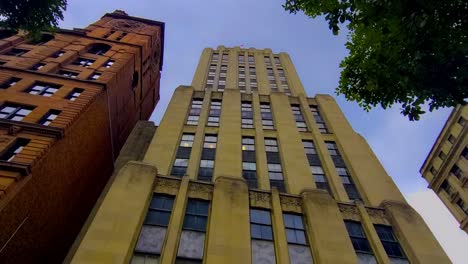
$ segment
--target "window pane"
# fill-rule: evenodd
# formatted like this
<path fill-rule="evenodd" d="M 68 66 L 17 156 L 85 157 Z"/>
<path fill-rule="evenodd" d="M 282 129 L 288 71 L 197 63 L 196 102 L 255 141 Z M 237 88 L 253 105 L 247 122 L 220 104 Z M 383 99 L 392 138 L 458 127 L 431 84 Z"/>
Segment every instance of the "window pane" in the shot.
<path fill-rule="evenodd" d="M 188 165 L 188 159 L 176 159 L 174 163 L 174 166 L 185 167 L 189 166 Z"/>
<path fill-rule="evenodd" d="M 261 233 L 262 239 L 273 240 L 273 237 L 272 230 L 271 226 L 261 226 Z"/>
<path fill-rule="evenodd" d="M 250 221 L 253 223 L 258 223 L 262 224 L 271 225 L 270 212 L 268 211 L 252 209 L 250 211 Z"/>

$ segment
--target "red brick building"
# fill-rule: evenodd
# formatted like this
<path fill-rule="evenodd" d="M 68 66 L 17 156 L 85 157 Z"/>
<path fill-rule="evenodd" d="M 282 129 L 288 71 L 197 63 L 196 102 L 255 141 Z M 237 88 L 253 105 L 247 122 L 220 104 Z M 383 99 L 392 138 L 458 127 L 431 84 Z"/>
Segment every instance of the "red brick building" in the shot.
<path fill-rule="evenodd" d="M 138 120 L 148 120 L 159 99 L 160 72 L 162 68 L 164 33 L 164 23 L 129 16 L 120 10 L 105 15 L 99 20 L 84 29 L 61 30 L 54 35 L 44 33 L 41 40 L 32 42 L 19 35 L 4 31 L 0 32 L 0 263 L 56 263 L 62 261 L 106 183 L 113 170 L 113 163 L 133 127 Z"/>

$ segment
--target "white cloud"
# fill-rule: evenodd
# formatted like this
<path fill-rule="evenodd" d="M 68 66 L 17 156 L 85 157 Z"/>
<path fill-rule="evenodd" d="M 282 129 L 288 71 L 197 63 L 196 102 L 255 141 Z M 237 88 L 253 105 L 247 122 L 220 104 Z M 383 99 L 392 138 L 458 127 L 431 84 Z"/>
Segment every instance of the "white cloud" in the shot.
<path fill-rule="evenodd" d="M 418 211 L 418 212 L 423 218 L 447 254 L 454 264 L 463 264 L 468 263 L 468 256 L 466 252 L 468 244 L 468 236 L 464 231 L 460 229 L 458 223 L 445 206 L 433 192 L 432 190 L 424 190 L 426 191 L 415 192 L 408 195 L 406 197 L 410 205 Z"/>

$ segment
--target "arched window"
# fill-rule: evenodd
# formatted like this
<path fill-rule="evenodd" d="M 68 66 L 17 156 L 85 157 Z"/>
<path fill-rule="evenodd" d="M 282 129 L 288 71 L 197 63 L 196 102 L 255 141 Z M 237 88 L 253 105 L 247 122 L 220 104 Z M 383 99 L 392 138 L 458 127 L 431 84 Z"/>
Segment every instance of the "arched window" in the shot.
<path fill-rule="evenodd" d="M 110 45 L 102 43 L 93 43 L 95 44 L 91 44 L 88 50 L 88 53 L 90 53 L 98 55 L 102 55 L 106 53 L 111 47 Z"/>
<path fill-rule="evenodd" d="M 17 32 L 10 30 L 0 30 L 0 39 L 2 39 L 10 37 L 16 34 L 17 34 Z"/>
<path fill-rule="evenodd" d="M 54 39 L 54 36 L 50 34 L 42 34 L 40 38 L 38 39 L 34 39 L 28 42 L 29 44 L 36 45 L 42 45 L 51 40 Z"/>

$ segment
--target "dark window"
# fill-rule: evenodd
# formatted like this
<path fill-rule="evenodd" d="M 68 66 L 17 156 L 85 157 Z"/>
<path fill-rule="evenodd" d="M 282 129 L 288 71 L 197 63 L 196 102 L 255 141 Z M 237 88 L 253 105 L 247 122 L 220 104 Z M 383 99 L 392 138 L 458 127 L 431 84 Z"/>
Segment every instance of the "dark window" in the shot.
<path fill-rule="evenodd" d="M 139 75 L 137 71 L 135 71 L 132 76 L 132 87 L 134 88 L 138 85 L 139 79 Z"/>
<path fill-rule="evenodd" d="M 210 126 L 219 126 L 220 117 L 221 111 L 222 102 L 219 100 L 212 100 L 210 104 L 210 108 L 209 113 L 207 125 Z"/>
<path fill-rule="evenodd" d="M 252 103 L 248 101 L 243 101 L 241 105 L 241 117 L 242 115 L 241 126 L 243 128 L 254 128 L 253 113 Z"/>
<path fill-rule="evenodd" d="M 116 38 L 116 41 L 120 41 L 121 40 L 127 35 L 129 34 L 125 32 L 124 32 Z"/>
<path fill-rule="evenodd" d="M 29 52 L 29 50 L 17 48 L 12 48 L 12 49 L 4 54 L 4 55 L 13 56 L 20 56 L 28 52 Z"/>
<path fill-rule="evenodd" d="M 88 53 L 91 53 L 97 55 L 102 55 L 106 53 L 111 47 L 112 46 L 102 43 L 93 43 L 88 50 Z"/>
<path fill-rule="evenodd" d="M 67 99 L 71 101 L 75 101 L 84 91 L 84 89 L 79 88 L 75 88 L 72 90 L 73 91 L 69 93 L 66 98 Z"/>
<path fill-rule="evenodd" d="M 346 168 L 336 168 L 337 172 L 340 177 L 344 187 L 347 193 L 350 200 L 361 200 L 361 197 L 353 181 Z"/>
<path fill-rule="evenodd" d="M 144 223 L 146 225 L 154 225 L 166 227 L 168 226 L 173 205 L 174 201 L 174 197 L 170 196 L 156 194 L 152 197 Z"/>
<path fill-rule="evenodd" d="M 30 68 L 32 69 L 30 70 L 39 70 L 45 66 L 47 64 L 42 63 L 38 63 L 36 64 Z"/>
<path fill-rule="evenodd" d="M 11 103 L 7 103 L 3 105 L 2 105 L 0 109 L 0 118 L 12 120 L 16 121 L 20 121 L 29 114 L 31 113 L 34 108 L 35 107 L 20 105 Z"/>
<path fill-rule="evenodd" d="M 87 79 L 92 80 L 98 80 L 100 78 L 101 74 L 102 73 L 95 72 Z"/>
<path fill-rule="evenodd" d="M 285 188 L 283 175 L 280 155 L 278 149 L 278 144 L 276 138 L 265 138 L 265 142 L 267 161 L 268 173 L 270 181 L 270 187 L 276 187 L 281 192 L 286 192 L 286 188 Z"/>
<path fill-rule="evenodd" d="M 256 239 L 273 241 L 273 235 L 271 217 L 270 212 L 266 210 L 252 209 L 250 209 L 250 217 L 251 237 L 252 239 Z"/>
<path fill-rule="evenodd" d="M 111 68 L 111 66 L 116 62 L 113 60 L 108 60 L 104 65 L 105 68 Z"/>
<path fill-rule="evenodd" d="M 444 180 L 441 185 L 440 188 L 446 192 L 449 196 L 453 194 L 455 192 L 448 182 L 447 180 Z"/>
<path fill-rule="evenodd" d="M 431 174 L 435 175 L 433 176 L 437 175 L 437 171 L 432 165 L 430 169 Z"/>
<path fill-rule="evenodd" d="M 209 202 L 203 200 L 189 199 L 187 203 L 186 211 L 183 225 L 183 229 L 187 230 L 191 230 L 205 232 L 207 223 L 209 207 Z"/>
<path fill-rule="evenodd" d="M 56 110 L 50 110 L 49 112 L 45 114 L 45 116 L 38 122 L 41 124 L 47 126 L 49 126 L 51 122 L 55 120 L 60 113 L 62 111 Z"/>
<path fill-rule="evenodd" d="M 255 141 L 254 137 L 242 137 L 242 173 L 243 177 L 246 181 L 249 188 L 257 188 L 256 158 L 255 145 Z"/>
<path fill-rule="evenodd" d="M 308 130 L 303 116 L 301 112 L 300 105 L 294 104 L 292 104 L 291 107 L 296 123 L 296 128 L 297 126 L 298 130 L 303 132 Z"/>
<path fill-rule="evenodd" d="M 60 70 L 58 73 L 58 74 L 63 76 L 65 77 L 72 78 L 76 78 L 79 74 L 80 73 L 64 70 Z"/>
<path fill-rule="evenodd" d="M 7 63 L 5 61 L 1 61 L 0 59 L 0 65 L 3 65 Z"/>
<path fill-rule="evenodd" d="M 388 256 L 391 257 L 406 258 L 406 257 L 402 249 L 393 232 L 392 227 L 383 225 L 374 225 L 375 228 L 379 237 Z"/>
<path fill-rule="evenodd" d="M 103 36 L 103 38 L 107 38 L 116 32 L 115 30 L 112 30 L 108 32 Z"/>
<path fill-rule="evenodd" d="M 0 30 L 0 39 L 2 39 L 10 37 L 17 34 L 17 32 L 10 30 Z"/>
<path fill-rule="evenodd" d="M 453 135 L 449 135 L 448 140 L 451 144 L 454 144 L 456 140 L 456 139 Z"/>
<path fill-rule="evenodd" d="M 459 118 L 457 123 L 461 125 L 462 126 L 464 126 L 466 122 L 466 120 L 462 117 Z"/>
<path fill-rule="evenodd" d="M 184 133 L 182 136 L 181 140 L 172 169 L 171 174 L 171 175 L 176 176 L 181 176 L 185 175 L 188 164 L 192 146 L 194 138 L 194 134 Z"/>
<path fill-rule="evenodd" d="M 288 244 L 289 243 L 296 244 L 307 245 L 307 242 L 305 230 L 303 222 L 302 216 L 294 214 L 291 214 L 283 213 L 283 218 L 286 231 L 286 236 Z"/>
<path fill-rule="evenodd" d="M 446 158 L 446 154 L 442 151 L 440 151 L 438 156 L 439 156 L 440 159 L 445 160 Z"/>
<path fill-rule="evenodd" d="M 12 161 L 16 155 L 20 153 L 23 149 L 30 141 L 30 139 L 20 138 L 18 138 L 14 144 L 10 147 L 8 149 L 2 156 L 1 154 L 0 160 L 7 161 Z"/>
<path fill-rule="evenodd" d="M 40 38 L 36 40 L 32 40 L 28 42 L 28 44 L 37 45 L 42 45 L 51 40 L 54 39 L 54 36 L 50 34 L 42 34 Z"/>
<path fill-rule="evenodd" d="M 59 51 L 53 54 L 52 55 L 53 58 L 58 58 L 64 55 L 65 53 L 65 51 Z"/>
<path fill-rule="evenodd" d="M 15 85 L 21 80 L 20 78 L 12 77 L 7 80 L 7 81 L 0 85 L 0 89 L 7 89 Z"/>
<path fill-rule="evenodd" d="M 188 117 L 186 123 L 188 125 L 198 125 L 199 118 L 201 111 L 203 103 L 203 99 L 194 98 L 193 100 L 192 98 L 192 102 Z"/>
<path fill-rule="evenodd" d="M 262 123 L 263 129 L 274 129 L 273 118 L 271 110 L 271 107 L 269 103 L 261 103 L 260 106 L 260 110 L 262 119 Z"/>
<path fill-rule="evenodd" d="M 81 58 L 77 58 L 72 64 L 87 68 L 92 65 L 95 61 L 96 60 L 85 58 L 79 57 Z"/>
<path fill-rule="evenodd" d="M 215 135 L 210 135 L 206 134 L 205 137 L 204 142 L 200 164 L 198 172 L 198 179 L 200 180 L 207 181 L 211 182 L 213 174 L 214 167 L 214 163 L 216 151 L 217 140 L 217 136 Z"/>
<path fill-rule="evenodd" d="M 456 203 L 463 212 L 468 215 L 468 203 L 465 203 L 460 197 Z"/>
<path fill-rule="evenodd" d="M 60 85 L 42 82 L 36 82 L 34 85 L 27 90 L 26 90 L 29 94 L 36 95 L 41 95 L 46 97 L 50 97 L 61 87 Z"/>
<path fill-rule="evenodd" d="M 454 175 L 459 179 L 461 179 L 463 176 L 463 171 L 455 164 L 454 164 L 451 169 L 450 172 Z"/>
<path fill-rule="evenodd" d="M 329 132 L 325 123 L 321 116 L 318 106 L 312 105 L 309 106 L 314 117 L 316 124 L 318 128 L 321 133 L 329 133 Z"/>
<path fill-rule="evenodd" d="M 353 221 L 345 221 L 346 228 L 354 248 L 356 252 L 360 252 L 364 253 L 373 254 L 373 253 L 370 246 L 363 229 L 361 223 Z"/>
<path fill-rule="evenodd" d="M 461 154 L 461 158 L 462 157 L 467 160 L 468 160 L 468 147 L 465 147 Z"/>

